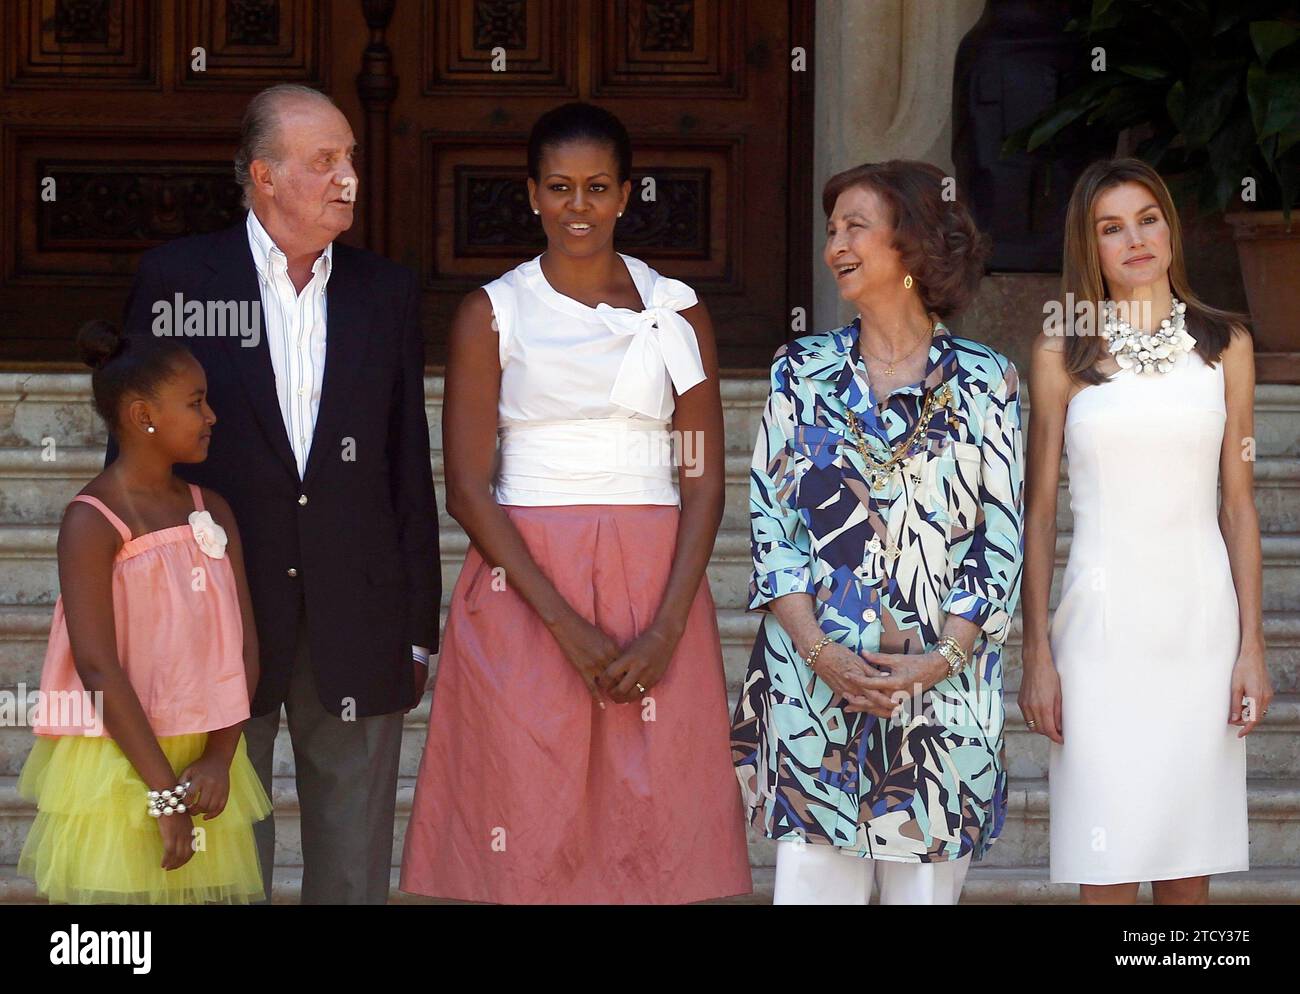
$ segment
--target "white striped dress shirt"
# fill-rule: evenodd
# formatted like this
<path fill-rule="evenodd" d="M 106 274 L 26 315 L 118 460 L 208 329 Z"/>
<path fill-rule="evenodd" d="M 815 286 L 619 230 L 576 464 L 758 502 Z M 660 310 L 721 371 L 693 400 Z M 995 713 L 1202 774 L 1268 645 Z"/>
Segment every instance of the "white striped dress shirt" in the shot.
<path fill-rule="evenodd" d="M 332 265 L 332 243 L 328 244 L 313 264 L 311 280 L 299 295 L 288 273 L 287 258 L 265 230 L 253 210 L 248 210 L 247 221 L 249 242 L 259 279 L 262 302 L 262 328 L 268 347 L 276 385 L 277 399 L 300 478 L 304 475 L 319 407 L 326 352 L 326 289 Z"/>

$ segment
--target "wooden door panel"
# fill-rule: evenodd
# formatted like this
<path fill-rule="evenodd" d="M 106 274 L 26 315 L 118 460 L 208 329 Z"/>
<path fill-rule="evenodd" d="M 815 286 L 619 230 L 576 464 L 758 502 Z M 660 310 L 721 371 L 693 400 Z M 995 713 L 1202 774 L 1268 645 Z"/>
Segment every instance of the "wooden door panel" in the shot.
<path fill-rule="evenodd" d="M 444 360 L 446 325 L 462 295 L 544 249 L 539 223 L 526 204 L 526 135 L 539 114 L 569 99 L 594 100 L 620 116 L 634 140 L 633 195 L 616 234 L 616 247 L 695 287 L 713 312 L 724 366 L 762 367 L 786 335 L 789 308 L 807 300 L 810 205 L 808 135 L 812 80 L 788 70 L 789 49 L 812 36 L 812 4 L 806 0 L 177 0 L 9 0 L 0 6 L 4 45 L 0 95 L 0 360 L 70 360 L 74 327 L 93 316 L 117 320 L 141 252 L 174 237 L 228 226 L 243 214 L 230 165 L 247 101 L 259 88 L 285 80 L 324 89 L 347 115 L 364 151 L 357 217 L 342 241 L 373 248 L 419 271 L 425 292 L 424 318 L 430 362 Z M 205 49 L 206 69 L 196 72 L 190 57 L 195 46 Z M 51 180 L 58 195 L 52 202 L 40 194 Z"/>
<path fill-rule="evenodd" d="M 404 205 L 419 190 L 420 210 L 393 213 L 388 246 L 393 256 L 422 271 L 431 325 L 430 356 L 437 362 L 445 356 L 442 329 L 465 292 L 545 249 L 539 223 L 526 205 L 526 137 L 537 116 L 568 99 L 593 100 L 620 116 L 633 141 L 633 193 L 616 233 L 616 247 L 694 285 L 714 314 L 721 360 L 728 366 L 762 367 L 787 335 L 789 308 L 803 300 L 811 269 L 806 250 L 811 194 L 800 166 L 804 123 L 792 112 L 793 100 L 808 98 L 787 67 L 794 36 L 811 28 L 808 8 L 782 0 L 691 2 L 687 0 L 552 0 L 542 3 L 457 0 L 421 12 L 399 5 L 387 33 L 396 45 L 418 32 L 423 85 L 418 91 L 402 88 L 393 103 L 391 187 Z M 649 179 L 654 197 L 642 197 Z"/>

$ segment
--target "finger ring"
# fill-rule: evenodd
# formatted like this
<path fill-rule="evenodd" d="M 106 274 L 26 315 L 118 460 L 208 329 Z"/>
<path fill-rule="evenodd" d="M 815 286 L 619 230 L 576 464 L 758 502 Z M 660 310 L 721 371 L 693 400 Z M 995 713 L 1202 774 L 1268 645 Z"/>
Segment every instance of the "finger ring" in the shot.
<path fill-rule="evenodd" d="M 1031 719 L 1027 720 L 1026 724 L 1028 728 L 1032 729 L 1036 727 L 1036 721 Z"/>
<path fill-rule="evenodd" d="M 639 692 L 644 693 L 646 692 L 646 688 L 638 681 L 635 685 Z"/>

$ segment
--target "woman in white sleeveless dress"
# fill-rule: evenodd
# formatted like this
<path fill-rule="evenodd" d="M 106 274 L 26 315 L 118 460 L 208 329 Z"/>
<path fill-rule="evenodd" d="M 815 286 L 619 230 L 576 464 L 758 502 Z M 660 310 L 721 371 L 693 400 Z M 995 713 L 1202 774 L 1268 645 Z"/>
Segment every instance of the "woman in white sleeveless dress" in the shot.
<path fill-rule="evenodd" d="M 401 890 L 439 897 L 502 903 L 681 903 L 748 893 L 751 885 L 740 793 L 730 766 L 729 717 L 715 608 L 705 573 L 723 511 L 723 423 L 711 324 L 692 289 L 613 249 L 614 228 L 630 196 L 630 143 L 614 115 L 587 104 L 566 104 L 540 117 L 529 139 L 529 196 L 547 238 L 547 251 L 467 296 L 453 323 L 443 423 L 447 511 L 463 525 L 472 543 L 452 596 L 403 858 Z"/>
<path fill-rule="evenodd" d="M 1067 214 L 1062 318 L 1034 342 L 1026 527 L 1023 666 L 1019 704 L 1028 729 L 1050 738 L 1050 879 L 1080 884 L 1083 903 L 1133 903 L 1141 881 L 1151 881 L 1155 903 L 1205 903 L 1210 874 L 1248 870 L 1245 737 L 1266 714 L 1272 692 L 1265 665 L 1261 607 L 1262 559 L 1252 480 L 1254 373 L 1251 338 L 1232 316 L 1199 302 L 1187 286 L 1177 213 L 1159 174 L 1135 159 L 1093 163 L 1075 186 Z M 1048 606 L 1054 563 L 1061 448 L 1068 459 L 1073 535 L 1058 606 L 1049 627 Z"/>

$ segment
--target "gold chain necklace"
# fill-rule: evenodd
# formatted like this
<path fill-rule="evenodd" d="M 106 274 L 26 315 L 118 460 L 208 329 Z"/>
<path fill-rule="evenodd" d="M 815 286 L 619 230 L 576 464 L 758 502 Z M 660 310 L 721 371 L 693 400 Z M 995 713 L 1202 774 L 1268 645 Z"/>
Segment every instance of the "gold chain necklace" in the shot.
<path fill-rule="evenodd" d="M 947 406 L 951 400 L 951 391 L 945 383 L 937 390 L 928 390 L 924 396 L 921 413 L 910 436 L 892 449 L 889 457 L 883 460 L 868 448 L 855 412 L 849 411 L 847 425 L 855 446 L 868 466 L 868 474 L 871 488 L 878 491 L 884 489 L 888 479 L 912 446 L 928 426 L 934 411 L 940 407 Z"/>
<path fill-rule="evenodd" d="M 895 374 L 895 365 L 908 359 L 927 341 L 932 341 L 934 334 L 937 329 L 937 324 L 932 323 L 927 336 L 923 336 L 913 348 L 904 356 L 890 360 L 883 359 L 866 349 L 865 342 L 865 335 L 860 334 L 862 351 L 867 355 L 878 362 L 886 364 L 885 374 L 891 376 Z"/>

